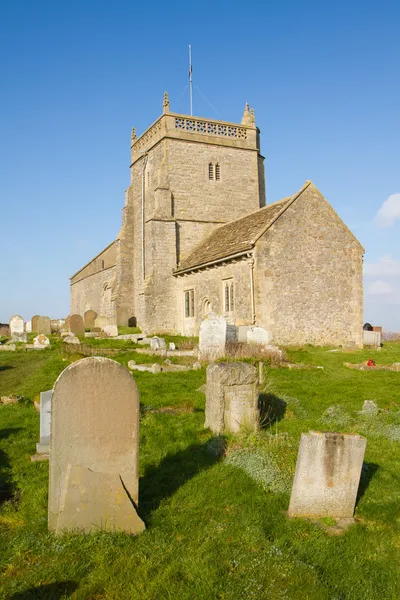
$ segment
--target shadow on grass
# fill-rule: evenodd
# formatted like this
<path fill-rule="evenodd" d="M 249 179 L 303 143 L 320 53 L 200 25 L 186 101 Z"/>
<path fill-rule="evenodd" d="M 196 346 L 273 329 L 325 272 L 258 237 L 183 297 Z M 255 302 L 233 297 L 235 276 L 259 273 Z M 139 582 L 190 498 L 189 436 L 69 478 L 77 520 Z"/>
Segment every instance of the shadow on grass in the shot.
<path fill-rule="evenodd" d="M 0 372 L 3 371 L 11 369 L 14 369 L 15 367 L 11 365 L 3 365 L 1 366 L 0 364 Z"/>
<path fill-rule="evenodd" d="M 260 393 L 258 403 L 259 404 L 260 418 L 261 428 L 266 428 L 279 421 L 284 417 L 287 405 L 282 399 L 277 396 L 273 394 Z"/>
<path fill-rule="evenodd" d="M 11 475 L 11 466 L 7 454 L 0 449 L 0 505 L 4 502 L 11 499 L 13 495 L 13 489 Z M 0 439 L 6 439 L 10 436 L 14 434 L 19 432 L 22 428 L 7 428 L 0 430 Z"/>
<path fill-rule="evenodd" d="M 212 438 L 203 444 L 194 444 L 175 454 L 166 456 L 158 466 L 151 466 L 147 468 L 139 483 L 139 514 L 146 521 L 150 515 L 161 503 L 165 499 L 173 495 L 176 490 L 201 471 L 210 467 L 220 460 L 224 452 L 225 446 L 225 439 L 221 436 Z"/>
<path fill-rule="evenodd" d="M 9 600 L 37 600 L 41 599 L 46 600 L 57 600 L 70 595 L 77 589 L 78 585 L 75 581 L 64 581 L 62 582 L 41 585 L 22 592 L 17 593 L 11 596 Z"/>
<path fill-rule="evenodd" d="M 357 505 L 366 492 L 370 483 L 377 472 L 379 468 L 379 465 L 372 463 L 363 463 L 358 491 L 357 496 L 356 505 Z"/>

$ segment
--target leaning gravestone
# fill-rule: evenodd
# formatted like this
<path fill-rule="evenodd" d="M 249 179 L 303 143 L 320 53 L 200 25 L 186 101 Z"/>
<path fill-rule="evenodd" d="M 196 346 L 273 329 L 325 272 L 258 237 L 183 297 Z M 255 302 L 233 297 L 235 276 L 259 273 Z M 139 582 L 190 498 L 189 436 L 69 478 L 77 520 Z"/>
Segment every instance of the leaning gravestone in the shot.
<path fill-rule="evenodd" d="M 38 454 L 43 454 L 49 452 L 50 435 L 51 413 L 51 408 L 52 390 L 48 390 L 40 393 L 40 442 L 36 446 L 36 450 Z"/>
<path fill-rule="evenodd" d="M 103 357 L 90 357 L 74 362 L 63 371 L 55 383 L 52 399 L 51 414 L 49 505 L 49 529 L 58 532 L 76 530 L 87 532 L 101 529 L 138 533 L 146 528 L 134 509 L 138 502 L 139 409 L 139 394 L 135 381 L 126 369 L 114 361 Z"/>
<path fill-rule="evenodd" d="M 34 315 L 31 320 L 31 331 L 34 333 L 38 333 L 38 324 L 40 317 L 39 315 Z"/>
<path fill-rule="evenodd" d="M 90 329 L 95 326 L 95 321 L 97 317 L 97 312 L 93 310 L 89 309 L 91 310 L 87 310 L 84 314 L 84 326 L 86 329 Z"/>
<path fill-rule="evenodd" d="M 37 329 L 37 333 L 46 335 L 46 336 L 51 334 L 51 321 L 49 317 L 45 316 L 41 316 L 38 320 Z"/>
<path fill-rule="evenodd" d="M 247 331 L 247 343 L 253 343 L 265 345 L 269 344 L 270 340 L 270 333 L 262 327 L 255 326 L 251 326 Z"/>
<path fill-rule="evenodd" d="M 72 314 L 70 317 L 69 324 L 69 328 L 70 332 L 77 336 L 81 335 L 82 336 L 84 335 L 85 329 L 83 319 L 80 314 Z"/>
<path fill-rule="evenodd" d="M 27 342 L 27 335 L 24 329 L 24 322 L 22 317 L 18 315 L 13 315 L 10 320 L 9 325 L 11 336 L 11 342 Z"/>
<path fill-rule="evenodd" d="M 205 427 L 209 427 L 214 433 L 219 435 L 225 432 L 238 432 L 242 430 L 256 431 L 259 427 L 258 392 L 257 386 L 258 382 L 257 369 L 248 363 L 220 363 L 208 365 L 206 373 L 206 394 Z"/>
<path fill-rule="evenodd" d="M 345 518 L 353 517 L 365 451 L 366 445 L 366 439 L 360 435 L 328 432 L 320 432 L 310 431 L 309 434 L 302 434 L 300 444 L 289 508 L 289 516 L 301 516 Z"/>
<path fill-rule="evenodd" d="M 200 326 L 199 341 L 199 358 L 207 360 L 214 360 L 225 355 L 226 344 L 237 340 L 237 328 L 233 325 L 227 323 L 223 316 L 219 316 L 213 313 L 209 313 L 201 322 Z"/>

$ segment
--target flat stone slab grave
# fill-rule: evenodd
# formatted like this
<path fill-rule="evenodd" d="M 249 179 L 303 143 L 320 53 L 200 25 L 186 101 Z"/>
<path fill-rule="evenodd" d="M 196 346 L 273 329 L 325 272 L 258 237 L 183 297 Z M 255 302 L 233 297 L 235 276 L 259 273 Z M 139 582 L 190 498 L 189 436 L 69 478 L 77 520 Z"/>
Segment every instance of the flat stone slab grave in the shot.
<path fill-rule="evenodd" d="M 115 361 L 101 357 L 88 357 L 73 363 L 64 370 L 55 383 L 51 406 L 50 464 L 49 491 L 49 512 L 48 517 L 49 529 L 59 534 L 65 531 L 89 532 L 98 530 L 123 531 L 130 533 L 139 533 L 146 527 L 135 511 L 138 501 L 139 407 L 139 394 L 136 383 L 130 373 Z"/>
<path fill-rule="evenodd" d="M 236 433 L 242 430 L 255 431 L 259 429 L 258 390 L 258 375 L 255 367 L 246 363 L 216 363 L 209 365 L 206 372 L 206 414 L 205 427 L 209 427 L 214 433 L 219 434 L 226 432 Z"/>
<path fill-rule="evenodd" d="M 49 451 L 50 438 L 51 416 L 51 402 L 53 390 L 48 390 L 40 393 L 40 442 L 36 444 L 36 448 L 37 454 L 47 454 Z"/>
<path fill-rule="evenodd" d="M 353 517 L 366 445 L 366 439 L 360 435 L 311 431 L 307 434 L 302 434 L 300 444 L 288 513 L 290 517 L 320 517 L 349 518 Z"/>

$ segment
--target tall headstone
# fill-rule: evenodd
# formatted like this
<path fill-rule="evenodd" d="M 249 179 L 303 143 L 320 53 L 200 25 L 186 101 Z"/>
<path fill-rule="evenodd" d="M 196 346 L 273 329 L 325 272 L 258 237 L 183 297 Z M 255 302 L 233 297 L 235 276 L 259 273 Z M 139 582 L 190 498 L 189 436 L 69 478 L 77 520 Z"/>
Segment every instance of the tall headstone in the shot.
<path fill-rule="evenodd" d="M 301 516 L 345 518 L 353 517 L 366 445 L 366 439 L 359 435 L 328 432 L 322 432 L 310 431 L 309 434 L 302 434 L 300 444 L 289 508 L 289 516 Z"/>
<path fill-rule="evenodd" d="M 50 436 L 51 414 L 51 408 L 52 390 L 48 390 L 40 393 L 40 442 L 36 445 L 36 449 L 38 454 L 48 453 L 49 451 Z"/>
<path fill-rule="evenodd" d="M 60 533 L 65 530 L 80 530 L 86 532 L 102 529 L 121 530 L 131 533 L 138 533 L 144 529 L 144 524 L 136 513 L 135 506 L 138 502 L 139 409 L 139 394 L 135 381 L 126 369 L 114 361 L 103 357 L 90 357 L 74 362 L 63 371 L 55 383 L 52 399 L 51 410 L 49 505 L 49 529 Z"/>
<path fill-rule="evenodd" d="M 83 336 L 85 331 L 84 322 L 82 317 L 78 314 L 73 314 L 70 316 L 69 325 L 69 330 L 75 335 L 79 336 L 79 335 Z"/>
<path fill-rule="evenodd" d="M 253 343 L 265 345 L 268 345 L 271 339 L 270 333 L 262 327 L 255 326 L 251 326 L 247 331 L 247 343 Z"/>
<path fill-rule="evenodd" d="M 34 315 L 31 320 L 31 329 L 33 333 L 38 333 L 38 324 L 40 317 L 39 315 Z"/>
<path fill-rule="evenodd" d="M 97 317 L 97 312 L 93 310 L 89 309 L 84 314 L 84 327 L 88 329 L 95 327 L 95 321 Z"/>
<path fill-rule="evenodd" d="M 27 335 L 24 328 L 24 323 L 23 318 L 19 315 L 13 315 L 10 320 L 9 325 L 11 336 L 11 342 L 25 342 L 26 344 L 27 339 Z"/>
<path fill-rule="evenodd" d="M 206 396 L 205 427 L 209 427 L 217 435 L 225 432 L 254 431 L 259 430 L 258 387 L 257 369 L 253 366 L 246 363 L 234 363 L 218 363 L 208 365 L 206 373 Z"/>
<path fill-rule="evenodd" d="M 37 329 L 37 333 L 46 335 L 46 336 L 51 334 L 51 321 L 49 317 L 45 316 L 40 316 L 38 320 Z"/>
<path fill-rule="evenodd" d="M 25 323 L 25 331 L 28 333 L 32 332 L 32 322 L 33 321 L 29 320 Z"/>
<path fill-rule="evenodd" d="M 201 321 L 199 337 L 199 358 L 207 360 L 214 360 L 225 355 L 226 344 L 237 340 L 237 329 L 233 324 L 228 324 L 223 316 L 219 316 L 211 312 Z"/>

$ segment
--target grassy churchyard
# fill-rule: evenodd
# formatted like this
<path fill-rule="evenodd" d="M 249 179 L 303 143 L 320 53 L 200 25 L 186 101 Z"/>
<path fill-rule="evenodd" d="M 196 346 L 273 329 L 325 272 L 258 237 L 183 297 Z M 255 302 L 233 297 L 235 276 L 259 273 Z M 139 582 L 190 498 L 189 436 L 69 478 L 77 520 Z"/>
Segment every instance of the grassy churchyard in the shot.
<path fill-rule="evenodd" d="M 343 362 L 359 363 L 373 357 L 378 365 L 400 362 L 400 344 L 386 343 L 381 351 L 333 352 L 311 346 L 286 350 L 288 361 L 308 367 L 299 369 L 264 366 L 263 403 L 263 429 L 258 433 L 216 437 L 203 427 L 205 370 L 165 373 L 133 372 L 141 394 L 139 510 L 147 531 L 137 536 L 101 532 L 89 535 L 67 534 L 58 538 L 47 530 L 48 462 L 30 462 L 39 438 L 39 415 L 32 404 L 40 392 L 52 388 L 57 377 L 69 363 L 82 357 L 78 352 L 65 354 L 58 337 L 52 336 L 50 350 L 0 352 L 0 396 L 15 394 L 23 397 L 16 405 L 0 405 L 0 598 L 18 600 L 67 598 L 101 600 L 217 600 L 278 599 L 353 600 L 398 599 L 400 595 L 400 372 L 350 370 Z M 356 522 L 338 536 L 331 517 L 319 520 L 289 519 L 286 515 L 301 432 L 311 430 L 354 432 L 367 437 L 367 447 L 355 515 Z M 131 341 L 84 340 L 88 346 L 115 350 L 111 358 L 125 365 L 132 359 L 138 363 L 163 362 L 163 358 L 135 353 Z M 374 400 L 382 412 L 372 417 L 360 413 L 364 400 Z M 174 361 L 188 364 L 187 356 Z"/>

